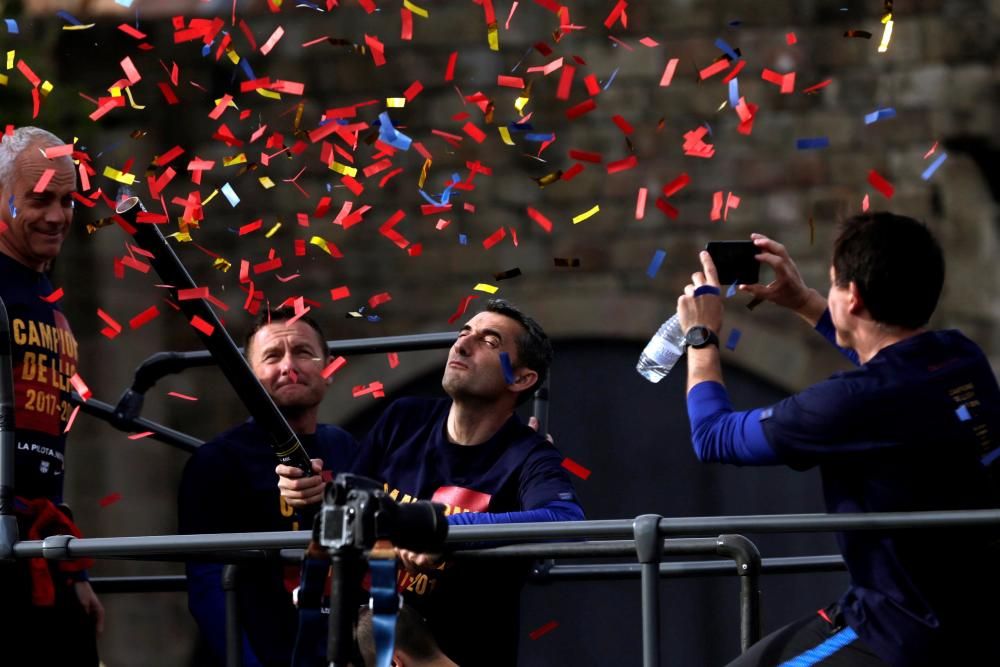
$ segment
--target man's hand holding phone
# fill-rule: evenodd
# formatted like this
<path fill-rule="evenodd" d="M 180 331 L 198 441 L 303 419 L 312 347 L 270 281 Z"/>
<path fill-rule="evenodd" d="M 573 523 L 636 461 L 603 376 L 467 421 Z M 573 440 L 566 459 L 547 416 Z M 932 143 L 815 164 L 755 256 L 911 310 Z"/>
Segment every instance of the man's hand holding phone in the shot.
<path fill-rule="evenodd" d="M 758 264 L 765 263 L 773 269 L 776 278 L 766 285 L 759 284 L 759 279 L 749 282 L 741 281 L 738 286 L 739 290 L 750 294 L 757 299 L 765 300 L 790 309 L 814 326 L 822 315 L 826 308 L 826 300 L 814 289 L 809 288 L 805 283 L 795 263 L 789 255 L 785 246 L 761 234 L 753 233 L 749 242 L 757 250 L 753 258 Z"/>

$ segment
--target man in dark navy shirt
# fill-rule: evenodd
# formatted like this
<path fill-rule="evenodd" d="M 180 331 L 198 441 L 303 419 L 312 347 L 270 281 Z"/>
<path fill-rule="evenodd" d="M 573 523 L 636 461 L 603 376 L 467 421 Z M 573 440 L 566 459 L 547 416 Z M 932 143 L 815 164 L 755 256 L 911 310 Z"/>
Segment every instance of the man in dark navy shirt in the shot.
<path fill-rule="evenodd" d="M 47 272 L 60 252 L 72 221 L 76 176 L 74 164 L 61 139 L 39 127 L 19 127 L 0 137 L 0 296 L 5 304 L 11 324 L 15 399 L 15 464 L 14 487 L 20 539 L 29 540 L 56 534 L 79 534 L 62 502 L 67 423 L 72 412 L 70 379 L 77 373 L 78 347 Z M 98 665 L 96 636 L 103 628 L 104 609 L 93 591 L 80 560 L 54 562 L 31 568 L 26 560 L 0 564 L 0 627 L 8 641 L 2 658 L 12 664 L 53 664 Z"/>
<path fill-rule="evenodd" d="M 465 324 L 450 351 L 441 384 L 451 399 L 401 399 L 390 405 L 363 442 L 355 472 L 383 481 L 390 495 L 402 503 L 422 499 L 445 503 L 450 525 L 583 519 L 583 514 L 556 447 L 517 417 L 515 407 L 528 399 L 545 378 L 552 358 L 551 343 L 537 322 L 499 298 Z M 516 663 L 520 589 L 528 572 L 523 564 L 486 566 L 460 562 L 438 563 L 438 556 L 398 550 L 402 566 L 398 584 L 407 601 L 423 614 L 443 651 L 460 665 L 511 665 Z M 279 466 L 281 494 L 295 507 L 320 502 L 323 483 L 315 478 L 297 478 L 297 469 Z"/>
<path fill-rule="evenodd" d="M 717 339 L 724 318 L 717 273 L 707 252 L 701 255 L 702 268 L 677 302 L 688 346 L 688 406 L 695 452 L 701 460 L 748 465 L 785 464 L 800 470 L 819 465 L 827 511 L 848 513 L 999 508 L 997 460 L 1000 456 L 1000 390 L 983 351 L 958 331 L 929 331 L 924 328 L 936 306 L 944 281 L 944 259 L 939 245 L 925 225 L 892 213 L 867 213 L 847 220 L 834 245 L 828 299 L 806 286 L 783 245 L 761 235 L 752 235 L 761 261 L 773 267 L 777 278 L 768 285 L 742 285 L 741 290 L 795 311 L 859 365 L 765 409 L 734 412 L 723 385 Z M 1000 664 L 1000 646 L 995 637 L 997 530 L 853 531 L 837 535 L 850 577 L 850 586 L 838 602 L 767 636 L 731 665 L 894 665 Z"/>
<path fill-rule="evenodd" d="M 310 527 L 315 506 L 296 510 L 281 498 L 276 487 L 275 458 L 264 430 L 252 419 L 200 446 L 185 467 L 179 493 L 179 528 L 182 533 L 285 531 Z M 245 353 L 253 370 L 311 456 L 315 458 L 322 478 L 348 470 L 358 448 L 351 435 L 335 426 L 317 423 L 318 409 L 330 381 L 321 374 L 331 360 L 326 352 L 326 340 L 317 323 L 306 315 L 297 316 L 291 307 L 263 312 L 246 337 Z M 289 665 L 298 619 L 289 592 L 298 584 L 298 567 L 271 562 L 242 566 L 239 578 L 240 619 L 245 630 L 243 665 Z M 221 582 L 222 564 L 190 562 L 187 567 L 190 609 L 219 665 L 225 662 L 225 608 Z"/>

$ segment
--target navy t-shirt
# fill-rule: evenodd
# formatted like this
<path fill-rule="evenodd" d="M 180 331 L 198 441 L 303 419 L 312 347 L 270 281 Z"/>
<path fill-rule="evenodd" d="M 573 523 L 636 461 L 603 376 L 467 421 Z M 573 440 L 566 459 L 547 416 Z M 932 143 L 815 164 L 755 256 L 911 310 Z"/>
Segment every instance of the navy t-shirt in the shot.
<path fill-rule="evenodd" d="M 355 472 L 384 482 L 387 490 L 397 501 L 431 500 L 446 504 L 446 512 L 509 512 L 536 509 L 554 501 L 576 501 L 574 489 L 561 463 L 563 458 L 554 446 L 514 415 L 488 441 L 471 447 L 450 443 L 445 432 L 451 400 L 407 398 L 392 403 L 363 441 Z M 413 577 L 400 568 L 399 585 L 407 602 L 423 613 L 442 649 L 459 665 L 512 665 L 516 663 L 520 591 L 529 567 L 526 563 L 478 563 L 456 561 L 447 563 L 432 576 L 421 574 Z"/>
<path fill-rule="evenodd" d="M 836 375 L 761 412 L 764 435 L 783 462 L 799 469 L 820 466 L 827 511 L 844 513 L 1000 508 L 1000 493 L 987 463 L 1000 443 L 1000 389 L 981 348 L 957 331 L 924 332 L 885 348 L 861 368 Z M 892 665 L 959 664 L 953 660 L 965 650 L 981 664 L 1000 664 L 993 632 L 998 578 L 994 570 L 999 552 L 990 550 L 998 531 L 953 529 L 885 532 L 861 531 L 837 534 L 852 583 L 840 602 L 846 618 L 862 640 Z"/>
<path fill-rule="evenodd" d="M 15 493 L 26 498 L 48 498 L 57 503 L 62 501 L 64 477 L 65 427 L 73 409 L 69 399 L 72 388 L 68 379 L 77 373 L 78 347 L 67 320 L 57 303 L 51 304 L 43 300 L 55 291 L 47 276 L 21 264 L 0 252 L 0 295 L 6 307 L 11 328 L 15 398 Z"/>
<path fill-rule="evenodd" d="M 319 505 L 295 511 L 280 496 L 274 471 L 277 461 L 263 429 L 252 419 L 200 446 L 185 465 L 179 492 L 179 532 L 184 534 L 308 530 Z M 241 621 L 255 656 L 264 665 L 288 665 L 299 621 L 285 579 L 297 586 L 298 568 L 275 561 L 241 566 L 239 592 Z M 188 573 L 192 581 L 191 606 L 210 644 L 219 652 L 224 641 L 221 611 L 224 607 L 220 579 L 222 565 L 190 563 Z M 336 426 L 319 424 L 315 435 L 299 436 L 310 458 L 323 458 L 324 469 L 336 473 L 348 471 L 357 451 L 357 443 L 351 435 Z M 214 619 L 221 623 L 215 627 L 208 627 Z M 195 578 L 199 589 L 194 589 Z"/>

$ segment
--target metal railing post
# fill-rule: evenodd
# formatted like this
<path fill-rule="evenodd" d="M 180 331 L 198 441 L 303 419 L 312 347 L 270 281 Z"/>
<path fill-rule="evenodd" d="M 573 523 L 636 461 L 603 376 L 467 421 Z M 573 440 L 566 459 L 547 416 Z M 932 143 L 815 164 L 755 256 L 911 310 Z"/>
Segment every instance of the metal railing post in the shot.
<path fill-rule="evenodd" d="M 635 546 L 641 569 L 643 661 L 643 667 L 660 667 L 659 605 L 659 566 L 664 542 L 659 535 L 659 522 L 662 517 L 658 515 L 648 514 L 637 517 L 633 523 Z"/>
<path fill-rule="evenodd" d="M 759 551 L 753 542 L 741 535 L 720 535 L 717 539 L 717 554 L 731 558 L 736 562 L 740 585 L 740 640 L 741 652 L 745 652 L 753 644 L 760 639 L 761 631 L 760 600 L 760 590 L 759 581 L 761 569 L 761 559 Z"/>
<path fill-rule="evenodd" d="M 222 572 L 222 587 L 225 598 L 225 631 L 226 653 L 226 667 L 241 667 L 243 663 L 242 656 L 242 637 L 237 590 L 237 583 L 239 568 L 237 564 L 231 563 L 224 565 Z"/>

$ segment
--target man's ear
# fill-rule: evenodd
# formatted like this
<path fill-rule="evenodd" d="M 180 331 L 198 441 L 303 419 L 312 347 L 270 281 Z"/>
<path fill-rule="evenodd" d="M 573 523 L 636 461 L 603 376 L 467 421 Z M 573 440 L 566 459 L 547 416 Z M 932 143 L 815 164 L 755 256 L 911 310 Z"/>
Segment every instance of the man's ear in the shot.
<path fill-rule="evenodd" d="M 867 309 L 863 299 L 857 286 L 856 282 L 852 281 L 848 284 L 849 299 L 848 306 L 848 312 L 856 316 L 866 312 Z"/>
<path fill-rule="evenodd" d="M 538 375 L 536 371 L 526 368 L 522 368 L 515 371 L 514 382 L 508 385 L 511 390 L 519 393 L 523 391 L 528 391 L 533 389 L 537 383 Z"/>

